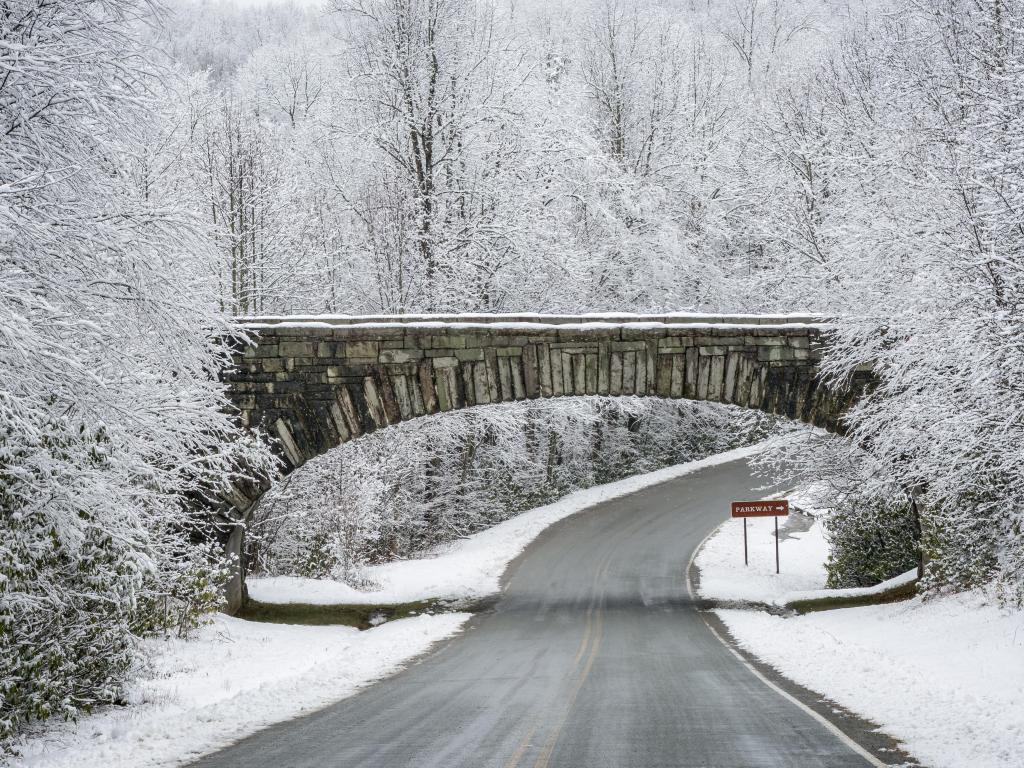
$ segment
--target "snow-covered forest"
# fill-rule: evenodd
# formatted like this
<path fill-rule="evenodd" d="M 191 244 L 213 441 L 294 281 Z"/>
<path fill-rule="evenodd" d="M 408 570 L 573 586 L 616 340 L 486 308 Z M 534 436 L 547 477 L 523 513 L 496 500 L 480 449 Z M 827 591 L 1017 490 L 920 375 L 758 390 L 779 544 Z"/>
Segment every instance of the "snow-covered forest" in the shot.
<path fill-rule="evenodd" d="M 564 311 L 816 312 L 836 320 L 823 366 L 836 383 L 869 366 L 879 385 L 849 416 L 850 439 L 819 439 L 786 456 L 839 493 L 835 585 L 882 579 L 922 552 L 930 590 L 994 586 L 1010 601 L 1024 601 L 1024 344 L 1024 0 L 585 0 L 329 0 L 327 4 L 190 0 L 8 0 L 0 9 L 0 741 L 36 718 L 66 717 L 120 697 L 140 636 L 170 626 L 186 630 L 214 606 L 225 567 L 203 508 L 243 466 L 272 473 L 273 460 L 261 437 L 241 430 L 231 417 L 220 376 L 230 359 L 231 317 L 251 314 Z M 763 425 L 739 414 L 651 401 L 565 402 L 524 408 L 501 407 L 411 423 L 327 455 L 263 505 L 252 561 L 269 572 L 350 575 L 353 565 L 407 554 L 576 488 L 736 444 Z M 880 536 L 900 542 L 874 555 L 869 544 Z"/>

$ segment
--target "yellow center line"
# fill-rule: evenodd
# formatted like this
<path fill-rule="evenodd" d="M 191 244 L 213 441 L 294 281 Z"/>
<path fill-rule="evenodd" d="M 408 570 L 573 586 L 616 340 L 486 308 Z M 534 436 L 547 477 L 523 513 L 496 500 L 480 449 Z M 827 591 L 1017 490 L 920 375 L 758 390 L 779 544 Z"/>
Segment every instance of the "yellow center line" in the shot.
<path fill-rule="evenodd" d="M 581 644 L 573 662 L 573 668 L 575 668 L 583 657 L 590 639 L 592 624 L 592 616 L 593 608 L 589 607 L 586 614 L 586 621 L 584 634 L 582 638 Z"/>
<path fill-rule="evenodd" d="M 603 609 L 596 595 L 597 583 L 605 576 L 610 565 L 613 552 L 609 553 L 595 575 L 592 585 L 595 593 L 592 597 L 592 604 L 588 611 L 588 624 L 591 612 L 594 612 L 593 639 L 586 663 L 571 693 L 557 725 L 550 735 L 535 763 L 533 768 L 547 768 L 558 740 L 572 710 L 579 693 L 587 679 L 599 653 L 603 632 Z M 577 655 L 575 666 L 580 657 Z M 597 601 L 596 610 L 593 601 Z"/>
<path fill-rule="evenodd" d="M 516 768 L 525 752 L 529 748 L 531 740 L 536 730 L 536 724 L 529 731 L 513 753 L 508 762 L 506 763 L 505 768 Z"/>

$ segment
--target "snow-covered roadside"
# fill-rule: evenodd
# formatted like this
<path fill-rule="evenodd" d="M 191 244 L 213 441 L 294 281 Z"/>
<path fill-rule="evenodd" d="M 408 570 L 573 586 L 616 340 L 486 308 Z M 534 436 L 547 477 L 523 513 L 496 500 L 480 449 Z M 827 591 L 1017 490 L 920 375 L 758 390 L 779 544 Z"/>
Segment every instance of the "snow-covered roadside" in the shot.
<path fill-rule="evenodd" d="M 829 549 L 819 523 L 802 516 L 794 515 L 780 521 L 779 574 L 775 574 L 774 518 L 749 518 L 747 522 L 749 565 L 744 566 L 743 520 L 729 519 L 706 540 L 695 562 L 700 572 L 699 591 L 702 597 L 728 601 L 782 602 L 792 593 L 823 589 L 826 576 L 824 564 Z"/>
<path fill-rule="evenodd" d="M 904 743 L 908 751 L 931 768 L 1007 768 L 1024 764 L 1024 612 L 1002 610 L 984 596 L 976 593 L 923 601 L 919 598 L 900 603 L 833 610 L 785 618 L 754 610 L 721 610 L 717 611 L 738 643 L 791 679 L 881 725 L 883 730 Z M 775 576 L 771 520 L 750 521 L 751 565 L 745 569 L 742 556 L 742 522 L 729 520 L 707 542 L 697 559 L 701 596 L 778 603 L 818 594 L 824 582 L 824 540 L 817 522 L 806 532 L 780 542 L 782 574 Z"/>
<path fill-rule="evenodd" d="M 700 460 L 576 492 L 552 504 L 531 510 L 440 550 L 432 557 L 390 563 L 366 569 L 364 575 L 378 587 L 369 591 L 358 590 L 341 582 L 287 577 L 252 579 L 248 582 L 249 596 L 257 601 L 271 603 L 344 604 L 397 604 L 433 599 L 476 599 L 497 593 L 501 576 L 508 564 L 542 531 L 555 522 L 600 503 L 703 469 L 754 455 L 762 449 L 761 444 L 719 454 Z"/>
<path fill-rule="evenodd" d="M 391 673 L 434 643 L 457 632 L 469 617 L 468 613 L 410 617 L 363 632 L 344 626 L 315 627 L 256 623 L 219 615 L 192 640 L 147 640 L 153 664 L 130 691 L 133 706 L 105 708 L 75 723 L 47 723 L 43 731 L 22 743 L 22 757 L 11 762 L 20 768 L 147 768 L 181 765 L 261 728 L 323 706 L 352 694 L 365 684 Z"/>

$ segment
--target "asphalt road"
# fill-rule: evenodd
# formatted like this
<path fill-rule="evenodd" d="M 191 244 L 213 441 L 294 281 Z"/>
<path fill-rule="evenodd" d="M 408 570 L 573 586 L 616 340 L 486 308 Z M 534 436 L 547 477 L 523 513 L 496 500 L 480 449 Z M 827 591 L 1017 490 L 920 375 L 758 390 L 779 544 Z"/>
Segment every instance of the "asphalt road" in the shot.
<path fill-rule="evenodd" d="M 714 467 L 599 506 L 550 527 L 509 569 L 504 592 L 494 608 L 473 618 L 466 631 L 402 672 L 317 713 L 274 726 L 197 762 L 195 768 L 455 768 L 768 768 L 861 768 L 869 764 L 820 723 L 763 683 L 712 634 L 688 598 L 684 570 L 693 549 L 726 516 L 729 499 L 757 496 L 745 461 Z"/>

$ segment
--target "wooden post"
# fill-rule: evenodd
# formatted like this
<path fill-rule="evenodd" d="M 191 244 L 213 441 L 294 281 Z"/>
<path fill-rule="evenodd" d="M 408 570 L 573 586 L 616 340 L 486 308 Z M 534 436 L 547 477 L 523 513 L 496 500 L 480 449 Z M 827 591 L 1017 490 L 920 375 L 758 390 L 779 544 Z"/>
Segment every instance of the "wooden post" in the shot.
<path fill-rule="evenodd" d="M 745 565 L 749 565 L 748 558 L 747 531 L 747 520 L 745 517 L 743 520 L 744 546 L 744 561 Z"/>

